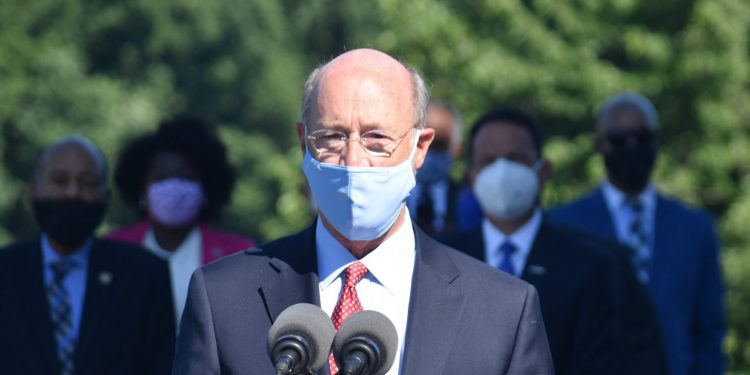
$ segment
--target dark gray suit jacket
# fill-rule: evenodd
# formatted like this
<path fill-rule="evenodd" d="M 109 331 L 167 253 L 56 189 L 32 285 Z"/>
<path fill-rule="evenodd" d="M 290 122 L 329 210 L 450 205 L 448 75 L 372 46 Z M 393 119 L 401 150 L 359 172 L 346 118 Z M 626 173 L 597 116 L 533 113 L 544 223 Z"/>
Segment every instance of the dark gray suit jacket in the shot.
<path fill-rule="evenodd" d="M 401 373 L 410 375 L 423 374 L 552 374 L 553 368 L 536 291 L 532 286 L 434 241 L 416 228 L 416 255 Z M 174 374 L 273 374 L 274 370 L 266 352 L 266 339 L 268 330 L 278 314 L 290 305 L 303 302 L 319 304 L 318 282 L 314 226 L 296 235 L 283 238 L 254 249 L 230 256 L 197 270 L 191 280 L 187 302 L 179 330 Z M 329 374 L 326 367 L 320 373 Z"/>

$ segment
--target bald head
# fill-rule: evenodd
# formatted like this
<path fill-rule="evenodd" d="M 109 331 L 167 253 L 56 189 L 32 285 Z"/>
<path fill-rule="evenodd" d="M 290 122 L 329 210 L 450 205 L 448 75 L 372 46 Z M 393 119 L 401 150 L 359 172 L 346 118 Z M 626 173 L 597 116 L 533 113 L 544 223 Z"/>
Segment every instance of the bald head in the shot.
<path fill-rule="evenodd" d="M 357 49 L 340 55 L 326 64 L 314 70 L 307 79 L 304 90 L 302 106 L 302 121 L 305 125 L 309 125 L 310 120 L 321 98 L 321 94 L 326 95 L 335 91 L 343 92 L 352 90 L 351 85 L 377 85 L 386 83 L 388 92 L 383 93 L 404 98 L 399 107 L 393 109 L 408 111 L 413 121 L 412 125 L 419 128 L 424 128 L 427 104 L 429 100 L 427 91 L 423 79 L 416 71 L 390 56 L 374 49 Z"/>

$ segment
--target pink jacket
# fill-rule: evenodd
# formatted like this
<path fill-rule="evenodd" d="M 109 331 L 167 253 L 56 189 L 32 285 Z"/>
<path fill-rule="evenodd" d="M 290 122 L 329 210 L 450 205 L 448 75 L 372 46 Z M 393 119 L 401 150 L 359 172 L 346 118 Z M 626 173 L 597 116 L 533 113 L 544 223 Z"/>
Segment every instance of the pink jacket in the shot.
<path fill-rule="evenodd" d="M 201 233 L 202 243 L 202 263 L 204 265 L 227 255 L 253 247 L 256 243 L 253 239 L 244 237 L 212 228 L 200 221 L 198 226 Z M 149 220 L 145 219 L 132 226 L 115 230 L 105 235 L 106 238 L 127 243 L 138 244 L 142 244 L 145 235 L 150 225 Z"/>

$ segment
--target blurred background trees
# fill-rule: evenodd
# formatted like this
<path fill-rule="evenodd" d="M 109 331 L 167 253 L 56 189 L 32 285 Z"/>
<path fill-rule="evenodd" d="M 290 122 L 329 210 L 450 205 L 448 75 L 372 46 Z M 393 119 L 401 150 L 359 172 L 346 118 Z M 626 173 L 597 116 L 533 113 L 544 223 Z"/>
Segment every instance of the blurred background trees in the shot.
<path fill-rule="evenodd" d="M 309 222 L 308 206 L 301 195 L 300 153 L 294 133 L 304 79 L 312 68 L 347 49 L 370 46 L 400 57 L 423 72 L 434 96 L 455 102 L 468 124 L 479 114 L 497 104 L 516 104 L 534 113 L 543 124 L 549 140 L 546 151 L 557 170 L 543 200 L 551 206 L 592 188 L 603 175 L 603 167 L 592 151 L 593 118 L 600 101 L 615 91 L 635 90 L 652 98 L 660 112 L 664 145 L 655 176 L 657 188 L 713 212 L 721 229 L 730 326 L 726 347 L 734 373 L 750 372 L 750 187 L 750 3 L 746 0 L 601 0 L 478 0 L 341 2 L 329 0 L 283 1 L 248 0 L 100 1 L 5 0 L 0 3 L 0 167 L 0 244 L 32 235 L 36 230 L 22 193 L 37 151 L 56 137 L 73 132 L 90 136 L 113 161 L 125 139 L 154 128 L 161 118 L 183 111 L 202 115 L 214 122 L 240 175 L 233 202 L 224 214 L 222 226 L 265 240 L 298 230 Z M 134 221 L 134 214 L 122 206 L 116 193 L 103 230 Z"/>

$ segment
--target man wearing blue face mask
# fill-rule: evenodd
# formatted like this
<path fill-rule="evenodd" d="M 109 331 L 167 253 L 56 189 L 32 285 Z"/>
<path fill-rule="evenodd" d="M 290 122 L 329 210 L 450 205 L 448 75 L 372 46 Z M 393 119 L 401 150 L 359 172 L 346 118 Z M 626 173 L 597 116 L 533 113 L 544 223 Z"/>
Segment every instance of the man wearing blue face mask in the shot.
<path fill-rule="evenodd" d="M 633 360 L 624 344 L 631 333 L 626 331 L 625 323 L 633 319 L 630 313 L 625 317 L 620 307 L 624 300 L 631 304 L 648 306 L 648 298 L 639 287 L 634 275 L 620 272 L 617 265 L 628 262 L 616 263 L 613 255 L 612 244 L 589 238 L 549 222 L 541 210 L 539 200 L 543 186 L 551 174 L 551 166 L 542 156 L 542 134 L 532 117 L 518 109 L 501 107 L 487 113 L 477 120 L 470 134 L 469 178 L 484 215 L 482 225 L 472 230 L 444 239 L 446 243 L 534 285 L 539 291 L 543 315 L 557 374 L 644 374 L 659 374 L 659 345 L 655 349 L 655 359 Z M 658 331 L 651 310 L 645 310 L 646 318 L 638 321 L 647 323 L 658 342 Z M 640 342 L 646 348 L 653 348 L 653 342 Z"/>
<path fill-rule="evenodd" d="M 297 132 L 304 155 L 302 166 L 320 214 L 315 224 L 302 232 L 205 266 L 194 273 L 178 339 L 175 368 L 177 374 L 273 373 L 273 366 L 267 357 L 266 336 L 269 328 L 280 312 L 294 304 L 305 302 L 319 305 L 330 316 L 336 329 L 352 314 L 364 309 L 380 311 L 393 322 L 397 332 L 396 360 L 386 374 L 552 374 L 552 366 L 535 288 L 436 242 L 412 224 L 405 202 L 415 183 L 415 170 L 421 167 L 435 131 L 424 127 L 428 94 L 419 74 L 382 52 L 364 48 L 345 53 L 312 72 L 305 85 L 301 118 Z M 323 374 L 338 374 L 336 365 L 331 359 L 324 367 L 310 371 Z"/>
<path fill-rule="evenodd" d="M 458 110 L 448 102 L 442 101 L 431 101 L 428 106 L 426 126 L 435 130 L 435 136 L 431 144 L 422 167 L 417 171 L 416 184 L 407 201 L 408 208 L 412 218 L 420 228 L 430 235 L 436 235 L 453 232 L 456 226 L 456 200 L 458 193 L 458 187 L 451 179 L 450 173 L 453 161 L 459 157 L 461 151 L 462 137 L 462 121 Z"/>

